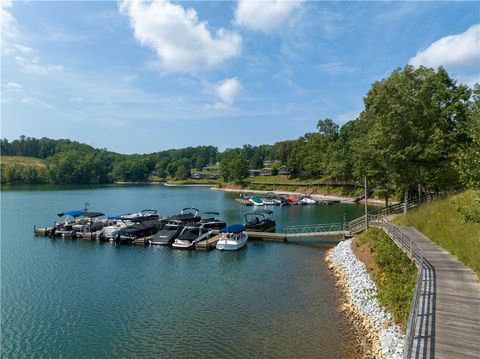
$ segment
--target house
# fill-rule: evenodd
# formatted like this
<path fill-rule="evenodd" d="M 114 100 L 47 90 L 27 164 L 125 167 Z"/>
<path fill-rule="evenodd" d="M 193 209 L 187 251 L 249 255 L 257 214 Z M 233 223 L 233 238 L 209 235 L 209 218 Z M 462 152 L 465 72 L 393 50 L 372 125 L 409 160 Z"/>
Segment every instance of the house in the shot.
<path fill-rule="evenodd" d="M 272 168 L 265 168 L 267 167 L 260 169 L 260 176 L 271 176 L 272 174 Z"/>
<path fill-rule="evenodd" d="M 248 170 L 249 176 L 249 177 L 253 177 L 260 176 L 261 174 L 261 170 Z"/>
<path fill-rule="evenodd" d="M 289 175 L 289 172 L 287 166 L 282 166 L 278 167 L 278 175 Z"/>
<path fill-rule="evenodd" d="M 210 177 L 210 179 L 218 179 L 220 176 L 219 175 L 215 173 L 216 174 L 211 174 Z"/>
<path fill-rule="evenodd" d="M 281 163 L 279 160 L 264 160 L 263 163 L 264 166 L 275 165 L 277 165 Z"/>
<path fill-rule="evenodd" d="M 207 177 L 204 173 L 198 172 L 193 172 L 191 176 L 191 178 L 196 179 L 203 179 Z"/>

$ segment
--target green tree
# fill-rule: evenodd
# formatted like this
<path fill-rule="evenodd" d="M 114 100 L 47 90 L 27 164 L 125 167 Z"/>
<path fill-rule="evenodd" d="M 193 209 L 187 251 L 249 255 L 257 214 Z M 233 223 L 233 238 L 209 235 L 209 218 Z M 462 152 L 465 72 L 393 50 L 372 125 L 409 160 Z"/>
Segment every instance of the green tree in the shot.
<path fill-rule="evenodd" d="M 459 145 L 465 141 L 468 118 L 468 103 L 471 91 L 464 85 L 457 86 L 442 67 L 436 70 L 421 67 L 415 70 L 411 65 L 404 68 L 396 70 L 387 79 L 374 83 L 364 100 L 365 108 L 358 121 L 358 135 L 355 141 L 356 161 L 356 176 L 368 176 L 370 182 L 383 188 L 401 190 L 407 203 L 409 189 L 419 187 L 440 189 L 455 186 L 458 181 L 458 174 L 452 166 Z"/>
<path fill-rule="evenodd" d="M 238 182 L 247 177 L 248 175 L 248 162 L 246 157 L 243 151 L 239 149 L 228 149 L 222 154 L 222 158 L 220 164 L 220 175 L 223 177 L 225 181 L 234 181 Z"/>

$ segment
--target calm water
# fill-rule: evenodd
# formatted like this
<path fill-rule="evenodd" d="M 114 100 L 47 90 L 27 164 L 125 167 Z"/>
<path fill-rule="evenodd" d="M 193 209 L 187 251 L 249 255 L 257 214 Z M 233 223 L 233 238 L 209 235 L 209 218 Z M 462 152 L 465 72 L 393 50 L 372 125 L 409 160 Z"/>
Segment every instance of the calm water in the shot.
<path fill-rule="evenodd" d="M 4 189 L 1 193 L 1 328 L 2 357 L 165 357 L 190 358 L 298 357 L 341 358 L 346 356 L 350 333 L 341 315 L 335 310 L 338 297 L 324 261 L 326 247 L 318 243 L 267 243 L 251 241 L 246 249 L 238 252 L 218 252 L 177 251 L 163 247 L 115 246 L 110 244 L 68 239 L 53 239 L 33 236 L 33 225 L 49 226 L 55 219 L 55 213 L 65 210 L 82 208 L 84 201 L 89 202 L 91 210 L 101 211 L 111 215 L 154 207 L 163 215 L 178 213 L 184 207 L 195 205 L 203 211 L 218 210 L 229 223 L 241 222 L 242 214 L 251 210 L 232 201 L 237 195 L 198 187 L 180 188 L 140 185 L 136 186 L 65 187 L 40 186 Z M 332 206 L 274 208 L 278 225 L 315 223 L 341 221 L 345 212 L 348 221 L 362 213 L 362 206 L 336 204 Z"/>

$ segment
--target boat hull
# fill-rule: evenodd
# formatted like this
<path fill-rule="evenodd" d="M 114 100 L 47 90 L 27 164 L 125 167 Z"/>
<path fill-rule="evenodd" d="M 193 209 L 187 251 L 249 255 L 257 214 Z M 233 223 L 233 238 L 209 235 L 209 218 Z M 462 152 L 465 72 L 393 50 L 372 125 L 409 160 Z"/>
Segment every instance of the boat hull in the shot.
<path fill-rule="evenodd" d="M 222 240 L 218 241 L 216 245 L 216 249 L 220 250 L 231 251 L 239 250 L 247 245 L 247 239 L 244 239 L 246 240 L 235 242 L 237 241 L 228 241 Z"/>

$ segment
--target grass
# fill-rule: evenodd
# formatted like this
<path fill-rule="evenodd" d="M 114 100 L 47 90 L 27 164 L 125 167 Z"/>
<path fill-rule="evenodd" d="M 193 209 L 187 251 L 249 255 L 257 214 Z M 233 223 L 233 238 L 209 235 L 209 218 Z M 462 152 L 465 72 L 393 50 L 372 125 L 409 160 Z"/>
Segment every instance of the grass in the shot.
<path fill-rule="evenodd" d="M 377 297 L 381 305 L 385 307 L 392 315 L 395 321 L 405 330 L 407 324 L 410 307 L 416 281 L 417 269 L 415 265 L 393 241 L 389 238 L 387 234 L 380 229 L 374 228 L 370 228 L 357 237 L 354 243 L 357 248 L 353 251 L 366 253 L 366 257 L 373 258 L 373 265 L 369 268 L 372 279 L 376 284 L 378 289 L 378 293 Z"/>
<path fill-rule="evenodd" d="M 469 190 L 459 194 L 454 195 L 427 203 L 411 211 L 406 215 L 399 216 L 394 222 L 401 225 L 413 226 L 437 244 L 449 252 L 466 265 L 476 272 L 480 277 L 480 223 L 465 220 L 461 213 L 463 208 L 468 208 L 473 205 L 475 196 L 480 196 L 480 191 Z"/>
<path fill-rule="evenodd" d="M 17 165 L 23 167 L 27 166 L 38 167 L 46 167 L 46 162 L 38 158 L 31 157 L 17 156 L 0 156 L 1 164 L 6 166 L 8 167 Z"/>

